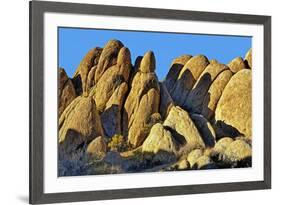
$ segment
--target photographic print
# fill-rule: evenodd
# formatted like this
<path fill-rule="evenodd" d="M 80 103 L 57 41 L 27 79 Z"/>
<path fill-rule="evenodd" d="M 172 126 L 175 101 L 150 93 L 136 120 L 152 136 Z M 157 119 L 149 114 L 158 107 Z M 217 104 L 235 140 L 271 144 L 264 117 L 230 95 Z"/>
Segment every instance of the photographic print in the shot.
<path fill-rule="evenodd" d="M 58 176 L 73 176 L 172 171 L 184 171 L 210 169 L 241 168 L 248 168 L 252 166 L 252 142 L 255 138 L 252 134 L 252 68 L 252 36 L 217 35 L 144 31 L 116 30 L 85 28 L 58 27 L 58 136 L 52 136 L 58 138 Z"/>

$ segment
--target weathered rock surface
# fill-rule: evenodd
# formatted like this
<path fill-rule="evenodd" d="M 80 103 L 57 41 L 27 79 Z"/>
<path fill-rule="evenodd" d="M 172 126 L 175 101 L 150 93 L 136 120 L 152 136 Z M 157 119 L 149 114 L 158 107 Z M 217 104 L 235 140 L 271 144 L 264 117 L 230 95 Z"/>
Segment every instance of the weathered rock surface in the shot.
<path fill-rule="evenodd" d="M 95 74 L 95 83 L 97 83 L 105 71 L 110 67 L 116 64 L 117 62 L 117 58 L 119 51 L 123 46 L 123 45 L 120 41 L 116 40 L 109 40 L 103 49 L 98 62 Z"/>
<path fill-rule="evenodd" d="M 230 144 L 226 149 L 224 153 L 224 160 L 232 162 L 235 162 L 243 160 L 252 156 L 252 151 L 251 146 L 244 141 L 242 140 L 236 140 Z"/>
<path fill-rule="evenodd" d="M 128 89 L 127 83 L 123 82 L 120 86 L 117 87 L 112 95 L 106 104 L 106 107 L 104 111 L 101 115 L 101 119 L 104 130 L 106 135 L 110 137 L 114 135 L 115 134 L 121 134 L 121 125 L 122 127 L 121 117 L 122 113 L 121 112 L 125 99 Z"/>
<path fill-rule="evenodd" d="M 176 145 L 171 133 L 163 127 L 163 125 L 159 123 L 158 123 L 154 125 L 153 126 L 148 136 L 144 142 L 142 146 L 142 152 L 146 152 L 150 153 L 157 154 L 162 151 L 163 152 L 167 152 L 172 154 L 176 154 Z"/>
<path fill-rule="evenodd" d="M 212 147 L 215 145 L 216 139 L 216 135 L 214 130 L 210 122 L 201 115 L 197 114 L 194 114 L 190 115 L 191 118 L 198 130 L 201 135 L 202 138 L 204 142 L 206 147 Z"/>
<path fill-rule="evenodd" d="M 92 68 L 93 68 L 93 66 L 95 71 L 95 66 L 98 64 L 102 49 L 97 47 L 92 49 L 84 56 L 77 69 L 76 74 L 76 75 L 80 74 L 82 82 L 82 87 L 83 93 L 87 94 L 89 87 L 87 86 L 93 84 L 93 82 L 88 82 L 89 79 L 89 81 L 93 81 L 93 77 L 95 76 L 89 76 L 91 77 L 88 79 L 88 75 Z M 93 70 L 91 74 L 92 75 L 93 75 Z"/>
<path fill-rule="evenodd" d="M 202 110 L 201 112 L 204 117 L 208 119 L 212 119 L 214 116 L 216 107 L 219 100 L 222 94 L 225 87 L 231 78 L 232 77 L 232 73 L 230 70 L 226 70 L 222 72 L 221 72 L 213 82 L 210 87 L 207 93 L 204 98 L 202 105 Z"/>
<path fill-rule="evenodd" d="M 204 142 L 198 130 L 189 115 L 186 111 L 177 106 L 175 106 L 171 108 L 169 113 L 163 125 L 167 129 L 171 132 L 173 136 L 180 144 L 184 146 L 186 150 L 192 150 L 196 148 L 206 147 L 205 146 Z"/>
<path fill-rule="evenodd" d="M 206 68 L 201 74 L 199 78 L 196 82 L 192 89 L 189 93 L 185 102 L 183 106 L 185 108 L 190 112 L 196 113 L 200 113 L 202 109 L 202 106 L 204 98 L 208 91 L 212 83 L 221 72 L 228 69 L 226 65 L 218 63 L 211 63 L 213 64 L 209 64 Z"/>
<path fill-rule="evenodd" d="M 252 69 L 252 48 L 246 53 L 245 58 L 245 60 L 251 69 Z"/>
<path fill-rule="evenodd" d="M 91 155 L 100 156 L 104 156 L 106 153 L 107 149 L 107 145 L 103 137 L 101 136 L 98 137 L 91 141 L 87 147 L 87 153 Z"/>
<path fill-rule="evenodd" d="M 189 59 L 181 70 L 177 80 L 171 93 L 171 95 L 173 99 L 177 105 L 184 106 L 187 97 L 192 88 L 198 79 L 200 75 L 207 66 L 209 63 L 208 59 L 204 56 L 203 55 L 193 56 L 190 60 Z"/>
<path fill-rule="evenodd" d="M 117 63 L 104 71 L 103 75 L 99 77 L 99 80 L 96 85 L 94 89 L 94 98 L 96 103 L 97 109 L 101 112 L 103 112 L 106 106 L 106 104 L 115 91 L 123 82 L 128 82 L 129 77 L 131 69 L 131 61 L 130 52 L 127 48 L 123 47 L 120 51 L 118 55 Z M 120 96 L 121 100 L 125 96 Z"/>
<path fill-rule="evenodd" d="M 241 57 L 238 57 L 232 60 L 232 61 L 228 63 L 228 66 L 233 73 L 237 73 L 239 71 L 243 69 L 246 69 L 247 67 L 246 63 L 244 61 Z"/>
<path fill-rule="evenodd" d="M 187 159 L 190 165 L 190 167 L 193 167 L 196 163 L 198 159 L 202 156 L 203 156 L 203 152 L 202 149 L 195 149 L 189 153 L 187 157 Z"/>
<path fill-rule="evenodd" d="M 72 82 L 68 77 L 64 70 L 65 69 L 60 68 L 59 71 L 59 78 L 58 93 L 59 103 L 58 108 L 58 112 L 59 116 L 60 116 L 67 106 L 77 97 L 76 92 L 74 86 Z"/>
<path fill-rule="evenodd" d="M 252 133 L 252 98 L 251 100 L 252 92 L 252 75 L 251 70 L 247 69 L 243 69 L 235 74 L 231 79 L 225 88 L 219 101 L 215 112 L 216 124 L 216 129 L 217 133 L 221 136 L 227 136 L 236 137 L 242 134 L 251 139 Z"/>
<path fill-rule="evenodd" d="M 82 138 L 84 142 L 88 142 L 98 136 L 103 136 L 104 134 L 99 114 L 97 112 L 94 100 L 90 97 L 78 97 L 70 104 L 61 116 L 59 120 L 59 143 L 63 143 L 66 138 L 70 135 L 75 135 Z"/>
<path fill-rule="evenodd" d="M 222 154 L 220 155 L 224 155 L 224 153 L 226 149 L 234 140 L 232 138 L 228 137 L 223 137 L 225 138 L 221 138 L 215 145 L 214 149 L 213 149 L 215 153 Z"/>
<path fill-rule="evenodd" d="M 191 55 L 183 55 L 174 59 L 172 63 L 168 73 L 163 83 L 166 87 L 169 93 L 172 93 L 175 84 L 181 71 L 184 66 L 192 57 Z"/>
<path fill-rule="evenodd" d="M 163 83 L 159 83 L 160 87 L 160 104 L 159 111 L 163 119 L 165 119 L 170 110 L 173 105 L 174 107 L 174 103 L 173 100 L 170 95 L 166 87 Z"/>
<path fill-rule="evenodd" d="M 123 135 L 128 137 L 128 142 L 134 147 L 140 146 L 149 133 L 150 129 L 153 125 L 151 122 L 151 116 L 155 113 L 159 113 L 160 93 L 160 89 L 157 76 L 153 71 L 155 70 L 155 61 L 153 53 L 149 52 L 144 55 L 141 61 L 139 71 L 135 75 L 131 85 L 131 89 L 129 93 L 124 106 L 123 121 Z"/>

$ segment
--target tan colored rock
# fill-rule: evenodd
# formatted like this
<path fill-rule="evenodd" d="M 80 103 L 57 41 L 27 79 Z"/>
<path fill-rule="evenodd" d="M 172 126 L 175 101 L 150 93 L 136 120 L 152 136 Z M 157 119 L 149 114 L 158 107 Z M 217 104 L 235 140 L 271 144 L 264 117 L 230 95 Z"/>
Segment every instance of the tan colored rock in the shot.
<path fill-rule="evenodd" d="M 116 40 L 109 40 L 103 49 L 98 62 L 97 67 L 95 74 L 95 83 L 97 83 L 105 71 L 110 67 L 116 64 L 117 62 L 117 58 L 119 51 L 123 46 L 123 45 L 120 41 Z"/>
<path fill-rule="evenodd" d="M 204 117 L 210 120 L 211 119 L 214 117 L 216 107 L 219 100 L 225 87 L 231 78 L 232 77 L 232 73 L 230 70 L 226 70 L 222 72 L 221 72 L 213 82 L 210 87 L 207 93 L 204 98 L 202 105 L 202 110 L 201 112 Z"/>
<path fill-rule="evenodd" d="M 232 61 L 228 63 L 228 66 L 233 73 L 236 73 L 241 70 L 247 68 L 247 66 L 244 61 L 241 57 L 238 57 L 232 60 Z"/>
<path fill-rule="evenodd" d="M 94 98 L 96 103 L 97 109 L 101 112 L 103 112 L 105 108 L 108 101 L 111 97 L 117 88 L 124 82 L 128 82 L 131 69 L 130 53 L 128 49 L 124 47 L 120 50 L 118 57 L 118 59 L 116 65 L 112 66 L 105 71 L 98 82 L 95 87 Z M 123 98 L 123 96 L 120 97 Z"/>
<path fill-rule="evenodd" d="M 198 130 L 189 115 L 186 111 L 177 106 L 175 108 L 175 106 L 171 108 L 169 113 L 163 125 L 169 128 L 169 130 L 173 130 L 173 132 L 177 133 L 181 139 L 177 139 L 183 144 L 186 149 L 191 150 L 197 148 L 203 148 L 206 146 L 205 145 Z"/>
<path fill-rule="evenodd" d="M 131 89 L 129 93 L 124 106 L 123 121 L 123 135 L 128 136 L 128 140 L 131 145 L 135 147 L 139 146 L 144 141 L 148 134 L 153 124 L 151 121 L 151 116 L 155 113 L 159 113 L 160 93 L 160 89 L 157 76 L 154 72 L 155 68 L 150 67 L 156 63 L 150 63 L 147 61 L 155 56 L 149 52 L 149 53 L 144 56 L 142 60 L 140 70 L 135 75 L 131 85 Z M 149 70 L 151 72 L 145 72 Z"/>
<path fill-rule="evenodd" d="M 98 48 L 94 48 L 89 51 L 88 52 L 84 57 L 80 63 L 77 69 L 77 72 L 80 74 L 82 82 L 82 87 L 83 93 L 87 93 L 87 85 L 88 75 L 92 67 L 97 65 L 99 61 L 100 56 L 102 51 L 102 49 L 97 47 Z"/>
<path fill-rule="evenodd" d="M 195 149 L 191 151 L 188 155 L 187 159 L 189 163 L 191 168 L 195 165 L 198 159 L 202 156 L 203 156 L 203 151 L 200 149 Z"/>
<path fill-rule="evenodd" d="M 100 156 L 104 156 L 106 153 L 107 149 L 107 145 L 103 137 L 101 136 L 100 136 L 96 138 L 90 142 L 87 148 L 87 153 L 91 155 Z"/>
<path fill-rule="evenodd" d="M 247 69 L 243 69 L 235 74 L 231 79 L 225 88 L 219 101 L 215 113 L 216 125 L 219 135 L 225 136 L 236 137 L 242 134 L 251 139 L 252 133 L 252 75 L 251 70 Z"/>
<path fill-rule="evenodd" d="M 121 124 L 122 126 L 121 119 L 121 111 L 124 104 L 125 99 L 128 89 L 127 83 L 123 82 L 120 86 L 117 87 L 112 95 L 106 104 L 106 107 L 104 111 L 101 115 L 101 119 L 102 123 L 106 136 L 112 137 L 115 134 L 121 134 Z"/>
<path fill-rule="evenodd" d="M 158 123 L 154 125 L 153 126 L 148 136 L 145 140 L 142 146 L 142 152 L 152 153 L 156 154 L 161 151 L 162 151 L 174 154 L 176 153 L 176 146 L 172 136 L 170 132 L 164 128 L 162 124 Z"/>
<path fill-rule="evenodd" d="M 87 80 L 86 88 L 87 94 L 90 90 L 94 85 L 94 79 L 97 66 L 93 66 L 90 70 L 88 74 L 87 79 Z"/>
<path fill-rule="evenodd" d="M 226 149 L 224 153 L 224 158 L 225 160 L 233 162 L 240 161 L 252 156 L 252 151 L 251 146 L 244 141 L 242 140 L 236 140 L 230 144 Z"/>
<path fill-rule="evenodd" d="M 134 113 L 134 117 L 129 127 L 128 139 L 130 144 L 134 147 L 140 146 L 146 138 L 150 130 L 150 129 L 153 125 L 153 120 L 151 120 L 151 116 L 153 116 L 153 114 L 158 112 L 160 96 L 159 95 L 159 90 L 152 88 L 147 93 L 142 96 L 136 113 Z"/>
<path fill-rule="evenodd" d="M 147 73 L 154 72 L 156 63 L 155 61 L 155 57 L 153 52 L 152 51 L 148 51 L 143 57 L 140 64 L 139 70 L 144 73 Z"/>
<path fill-rule="evenodd" d="M 185 101 L 189 93 L 200 75 L 207 66 L 209 63 L 208 59 L 204 56 L 203 55 L 199 55 L 193 57 L 188 61 L 187 62 L 181 70 L 177 80 L 174 86 L 174 88 L 171 94 L 172 97 L 176 104 L 181 106 L 185 105 Z"/>
<path fill-rule="evenodd" d="M 187 61 L 191 59 L 193 57 L 190 55 L 183 55 L 174 59 L 172 63 L 168 73 L 163 83 L 166 87 L 169 93 L 172 93 L 174 86 L 178 78 L 179 74 L 181 70 L 187 62 Z"/>
<path fill-rule="evenodd" d="M 245 60 L 251 69 L 252 69 L 252 48 L 250 49 L 249 50 L 246 54 L 245 56 Z"/>
<path fill-rule="evenodd" d="M 202 105 L 204 98 L 208 91 L 214 79 L 223 71 L 228 69 L 227 65 L 216 63 L 211 63 L 213 64 L 209 64 L 206 68 L 201 74 L 199 78 L 196 82 L 192 89 L 189 93 L 187 97 L 183 106 L 189 111 L 191 112 L 200 113 L 202 109 Z"/>
<path fill-rule="evenodd" d="M 60 68 L 59 71 L 59 77 L 58 96 L 58 112 L 59 116 L 60 116 L 68 105 L 77 97 L 76 92 L 74 86 L 72 82 L 68 77 L 64 70 L 65 69 Z"/>
<path fill-rule="evenodd" d="M 190 168 L 190 166 L 189 162 L 185 159 L 181 160 L 177 163 L 177 168 L 180 170 L 186 170 Z"/>
<path fill-rule="evenodd" d="M 190 115 L 191 118 L 198 130 L 201 135 L 202 138 L 204 142 L 206 147 L 212 147 L 215 145 L 216 139 L 216 135 L 214 130 L 210 122 L 201 115 L 197 114 L 194 114 Z"/>
<path fill-rule="evenodd" d="M 199 169 L 203 169 L 207 167 L 208 166 L 213 163 L 213 162 L 209 156 L 203 155 L 201 156 L 196 160 L 195 164 L 198 170 Z"/>
<path fill-rule="evenodd" d="M 226 149 L 233 141 L 233 139 L 229 137 L 223 137 L 225 138 L 221 138 L 215 145 L 214 149 L 213 149 L 215 153 L 224 154 L 224 153 Z"/>
<path fill-rule="evenodd" d="M 83 141 L 88 142 L 98 136 L 102 136 L 104 135 L 99 115 L 96 109 L 94 100 L 90 97 L 81 97 L 69 105 L 70 108 L 65 110 L 60 118 L 59 123 L 60 130 L 59 128 L 59 143 L 63 143 L 66 138 L 70 135 L 75 135 L 75 136 L 83 138 Z"/>
<path fill-rule="evenodd" d="M 163 118 L 164 119 L 165 119 L 170 110 L 173 105 L 174 107 L 174 103 L 166 87 L 163 83 L 159 83 L 160 87 L 160 104 L 159 111 L 161 115 Z"/>

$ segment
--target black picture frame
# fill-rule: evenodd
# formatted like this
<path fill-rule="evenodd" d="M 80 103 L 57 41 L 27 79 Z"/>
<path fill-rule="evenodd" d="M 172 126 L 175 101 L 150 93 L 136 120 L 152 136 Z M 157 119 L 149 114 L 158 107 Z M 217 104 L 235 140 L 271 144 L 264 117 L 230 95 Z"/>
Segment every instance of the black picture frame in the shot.
<path fill-rule="evenodd" d="M 271 16 L 252 15 L 221 13 L 191 11 L 144 8 L 113 6 L 55 2 L 30 1 L 30 22 L 29 26 L 30 32 L 30 130 L 30 163 L 29 180 L 30 186 L 29 190 L 30 196 L 29 201 L 31 204 L 63 202 L 116 199 L 127 198 L 148 197 L 170 195 L 175 195 L 219 192 L 249 190 L 271 189 Z M 188 20 L 236 23 L 247 24 L 258 24 L 264 26 L 264 160 L 264 181 L 257 181 L 209 184 L 174 186 L 150 188 L 121 189 L 117 190 L 91 191 L 86 191 L 66 193 L 44 193 L 43 166 L 43 132 L 44 106 L 43 102 L 44 94 L 44 44 L 44 36 L 43 32 L 44 24 L 44 13 L 48 12 L 105 15 L 117 16 L 167 19 Z"/>

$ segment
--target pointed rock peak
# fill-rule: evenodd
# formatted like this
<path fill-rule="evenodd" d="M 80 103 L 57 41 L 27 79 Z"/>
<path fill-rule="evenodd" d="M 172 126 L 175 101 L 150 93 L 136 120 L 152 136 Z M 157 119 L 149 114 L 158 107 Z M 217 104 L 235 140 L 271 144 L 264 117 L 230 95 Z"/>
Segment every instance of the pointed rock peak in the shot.
<path fill-rule="evenodd" d="M 250 48 L 248 52 L 247 52 L 245 56 L 245 60 L 246 60 L 250 68 L 252 68 L 252 48 Z"/>
<path fill-rule="evenodd" d="M 145 73 L 154 72 L 156 65 L 155 67 L 156 63 L 156 62 L 154 54 L 152 51 L 148 51 L 144 56 L 141 62 L 140 67 L 140 71 L 144 72 Z"/>
<path fill-rule="evenodd" d="M 118 65 L 127 64 L 131 64 L 131 55 L 129 49 L 125 47 L 122 47 L 119 52 L 118 54 L 117 63 Z"/>

